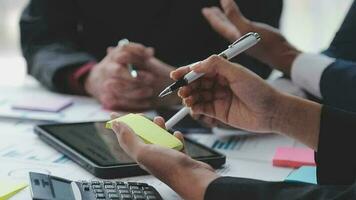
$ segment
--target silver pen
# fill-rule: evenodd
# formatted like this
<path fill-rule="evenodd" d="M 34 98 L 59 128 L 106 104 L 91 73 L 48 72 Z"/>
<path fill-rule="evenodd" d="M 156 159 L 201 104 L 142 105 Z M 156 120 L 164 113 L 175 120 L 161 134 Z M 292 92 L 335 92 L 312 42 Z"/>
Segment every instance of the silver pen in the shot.
<path fill-rule="evenodd" d="M 138 74 L 137 70 L 135 70 L 133 65 L 132 64 L 128 64 L 128 69 L 130 74 L 132 78 L 137 78 Z M 118 43 L 118 45 L 117 45 L 119 48 L 124 46 L 128 44 L 129 44 L 129 40 L 127 39 L 121 39 Z"/>
<path fill-rule="evenodd" d="M 250 32 L 243 36 L 232 44 L 224 51 L 219 54 L 219 56 L 220 56 L 228 60 L 229 60 L 240 54 L 253 46 L 259 42 L 261 38 L 260 37 L 258 33 L 256 33 Z M 164 97 L 179 89 L 181 87 L 185 86 L 194 81 L 198 79 L 205 74 L 203 73 L 196 73 L 193 71 L 191 71 L 182 78 L 172 84 L 164 89 L 159 95 L 159 97 Z"/>
<path fill-rule="evenodd" d="M 250 48 L 258 43 L 261 39 L 258 33 L 248 33 L 239 39 L 229 46 L 226 50 L 219 54 L 219 56 L 220 56 L 228 60 L 229 60 Z M 170 94 L 174 91 L 198 79 L 204 75 L 204 73 L 196 73 L 193 71 L 191 71 L 182 78 L 166 88 L 159 96 L 159 97 L 163 97 Z M 186 107 L 184 107 L 180 110 L 166 122 L 165 126 L 166 126 L 167 130 L 171 129 L 174 126 L 181 120 L 190 112 L 190 108 Z"/>

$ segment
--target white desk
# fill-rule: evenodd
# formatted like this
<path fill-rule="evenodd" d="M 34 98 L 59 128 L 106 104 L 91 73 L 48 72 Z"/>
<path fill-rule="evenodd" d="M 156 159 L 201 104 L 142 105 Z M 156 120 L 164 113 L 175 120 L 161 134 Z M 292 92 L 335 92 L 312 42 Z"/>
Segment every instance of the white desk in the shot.
<path fill-rule="evenodd" d="M 75 180 L 91 180 L 96 178 L 71 161 L 63 158 L 63 155 L 41 141 L 33 132 L 34 121 L 22 120 L 10 115 L 13 119 L 5 118 L 0 118 L 0 177 L 10 177 L 11 179 L 28 180 L 27 173 L 31 171 L 46 173 Z M 239 138 L 235 138 L 238 143 L 238 147 L 231 149 L 218 149 L 224 153 L 228 156 L 226 167 L 218 171 L 222 175 L 234 176 L 259 179 L 271 181 L 282 181 L 293 169 L 272 167 L 272 158 L 275 148 L 279 146 L 300 146 L 295 141 L 278 135 L 266 135 L 264 136 L 246 136 Z M 108 119 L 108 111 L 102 110 L 100 105 L 91 99 L 80 97 L 71 96 L 76 103 L 73 105 L 72 112 L 65 111 L 65 117 L 58 121 L 78 121 L 103 120 Z M 31 95 L 59 95 L 50 93 L 42 88 L 34 81 L 26 81 L 27 85 L 21 86 L 0 88 L 0 117 L 3 106 L 14 97 L 19 98 L 30 98 Z M 138 181 L 146 182 L 156 187 L 164 199 L 179 199 L 176 193 L 164 184 L 152 176 L 141 176 L 121 180 Z M 221 140 L 225 138 L 221 135 L 209 135 L 193 134 L 191 137 L 207 145 L 211 145 L 217 140 Z M 22 200 L 31 199 L 28 187 L 11 198 Z"/>

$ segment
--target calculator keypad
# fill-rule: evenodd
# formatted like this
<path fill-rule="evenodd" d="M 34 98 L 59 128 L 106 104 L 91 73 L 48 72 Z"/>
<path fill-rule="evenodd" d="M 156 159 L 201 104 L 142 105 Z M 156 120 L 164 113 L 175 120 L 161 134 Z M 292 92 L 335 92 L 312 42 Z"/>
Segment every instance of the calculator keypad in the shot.
<path fill-rule="evenodd" d="M 82 192 L 86 193 L 90 193 L 94 194 L 89 196 L 94 197 L 87 200 L 93 200 L 91 199 L 98 200 L 160 200 L 162 199 L 158 192 L 151 186 L 145 183 L 132 182 L 110 181 L 102 181 L 104 182 L 96 181 L 89 182 L 85 181 L 78 183 L 82 189 Z M 88 197 L 88 194 L 83 195 L 83 197 Z M 87 199 L 82 199 L 85 200 Z"/>

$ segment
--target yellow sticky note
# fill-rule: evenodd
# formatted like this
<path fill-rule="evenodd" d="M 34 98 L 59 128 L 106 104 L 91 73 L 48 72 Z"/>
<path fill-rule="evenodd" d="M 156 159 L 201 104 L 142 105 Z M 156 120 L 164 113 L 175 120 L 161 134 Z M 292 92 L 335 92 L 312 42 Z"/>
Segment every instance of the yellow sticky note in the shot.
<path fill-rule="evenodd" d="M 0 200 L 6 200 L 8 199 L 23 189 L 28 186 L 28 184 L 24 182 L 9 180 L 6 177 L 5 179 L 0 177 Z"/>
<path fill-rule="evenodd" d="M 119 121 L 124 123 L 130 127 L 134 132 L 148 144 L 155 144 L 174 149 L 179 150 L 183 149 L 183 143 L 178 139 L 174 136 L 150 120 L 146 118 L 143 116 L 136 114 L 129 114 L 127 115 L 126 115 L 110 121 L 106 123 L 106 128 L 111 129 L 112 127 L 112 122 L 115 121 Z"/>

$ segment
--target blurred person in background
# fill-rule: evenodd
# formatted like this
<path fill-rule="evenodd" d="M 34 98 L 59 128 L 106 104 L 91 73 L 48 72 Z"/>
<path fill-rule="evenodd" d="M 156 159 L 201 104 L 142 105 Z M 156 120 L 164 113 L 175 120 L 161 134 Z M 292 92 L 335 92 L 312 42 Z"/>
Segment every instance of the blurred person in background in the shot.
<path fill-rule="evenodd" d="M 109 1 L 103 2 L 88 0 L 83 1 L 65 0 L 31 0 L 22 15 L 20 23 L 22 52 L 27 62 L 28 73 L 41 82 L 45 87 L 58 92 L 93 96 L 103 104 L 105 108 L 120 110 L 143 110 L 174 105 L 180 103 L 176 95 L 172 95 L 163 101 L 158 101 L 157 94 L 171 82 L 169 74 L 174 68 L 201 60 L 212 54 L 218 53 L 226 48 L 229 43 L 214 32 L 202 15 L 202 7 L 219 6 L 219 0 L 187 0 L 179 1 L 171 0 L 137 1 L 132 0 L 122 1 Z M 237 0 L 241 8 L 248 17 L 254 20 L 262 22 L 278 28 L 282 7 L 282 0 L 265 1 L 261 0 Z M 236 60 L 248 67 L 265 79 L 272 72 L 268 67 L 254 59 L 242 55 Z M 131 77 L 127 66 L 132 63 L 138 71 L 138 78 Z M 124 38 L 128 39 L 133 42 L 121 48 L 116 47 L 119 40 Z"/>
<path fill-rule="evenodd" d="M 259 44 L 247 51 L 247 54 L 281 71 L 286 75 L 290 77 L 293 82 L 300 87 L 316 98 L 316 100 L 324 104 L 351 111 L 356 112 L 356 36 L 356 2 L 354 1 L 345 19 L 330 45 L 328 49 L 321 54 L 313 54 L 300 51 L 290 44 L 278 30 L 266 24 L 254 21 L 243 15 L 243 10 L 239 8 L 233 0 L 221 0 L 222 11 L 219 7 L 211 7 L 203 10 L 204 15 L 208 20 L 212 27 L 221 35 L 229 41 L 233 41 L 238 38 L 243 34 L 252 31 L 259 33 L 262 39 Z"/>

